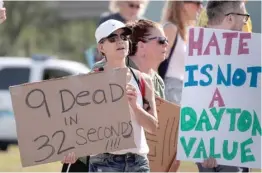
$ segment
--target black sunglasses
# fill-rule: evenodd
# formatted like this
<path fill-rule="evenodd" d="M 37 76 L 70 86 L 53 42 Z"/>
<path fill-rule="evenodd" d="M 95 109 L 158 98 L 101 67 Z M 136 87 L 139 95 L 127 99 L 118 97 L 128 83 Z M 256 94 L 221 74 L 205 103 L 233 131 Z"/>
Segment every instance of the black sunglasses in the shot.
<path fill-rule="evenodd" d="M 115 34 L 112 34 L 107 37 L 103 39 L 102 39 L 100 43 L 102 43 L 106 40 L 105 39 L 109 41 L 111 43 L 115 43 L 117 40 L 119 38 L 124 41 L 127 41 L 129 39 L 129 35 L 124 33 L 119 35 Z"/>
<path fill-rule="evenodd" d="M 140 9 L 140 5 L 138 5 L 128 2 L 128 6 L 131 8 L 133 8 Z"/>
<path fill-rule="evenodd" d="M 168 42 L 167 38 L 163 37 L 154 37 L 146 39 L 149 41 L 152 40 L 157 40 L 158 44 L 162 45 L 167 44 L 168 44 Z"/>
<path fill-rule="evenodd" d="M 248 20 L 250 16 L 249 14 L 233 13 L 234 12 L 225 14 L 225 16 L 231 15 L 235 15 L 244 16 L 244 22 L 246 23 Z"/>

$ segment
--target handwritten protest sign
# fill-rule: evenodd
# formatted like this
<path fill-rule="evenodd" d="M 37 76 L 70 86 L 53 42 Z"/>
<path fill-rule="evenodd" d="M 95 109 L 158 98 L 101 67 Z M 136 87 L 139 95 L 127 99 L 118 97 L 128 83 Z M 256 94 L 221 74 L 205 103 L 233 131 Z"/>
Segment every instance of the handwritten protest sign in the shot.
<path fill-rule="evenodd" d="M 29 166 L 62 160 L 64 156 L 71 152 L 75 152 L 78 157 L 136 147 L 134 140 L 130 114 L 126 94 L 126 69 L 118 69 L 118 70 L 88 75 L 71 76 L 66 78 L 16 86 L 10 88 L 17 127 L 18 140 L 21 158 L 23 166 Z"/>
<path fill-rule="evenodd" d="M 199 28 L 189 28 L 189 39 L 185 70 L 185 79 L 182 97 L 179 133 L 178 152 L 178 159 L 182 160 L 201 161 L 205 158 L 212 157 L 217 159 L 218 164 L 255 168 L 261 168 L 261 34 L 239 32 L 235 31 L 219 30 Z"/>
<path fill-rule="evenodd" d="M 146 136 L 147 140 L 150 150 L 148 156 L 150 163 L 150 171 L 153 172 L 167 172 L 169 169 L 176 155 L 177 145 L 177 141 L 178 129 L 179 121 L 180 107 L 176 105 L 162 99 L 158 97 L 156 97 L 156 103 L 158 115 L 159 127 L 156 133 L 154 134 L 146 133 Z"/>

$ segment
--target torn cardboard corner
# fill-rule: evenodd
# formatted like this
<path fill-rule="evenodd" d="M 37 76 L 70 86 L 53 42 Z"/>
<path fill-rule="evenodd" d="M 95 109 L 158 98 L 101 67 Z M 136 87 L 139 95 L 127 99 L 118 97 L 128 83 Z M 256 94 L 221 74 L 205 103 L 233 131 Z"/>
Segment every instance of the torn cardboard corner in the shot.
<path fill-rule="evenodd" d="M 156 103 L 158 115 L 159 127 L 156 133 L 155 134 L 151 134 L 147 133 L 146 134 L 147 141 L 150 149 L 148 156 L 150 163 L 150 171 L 153 172 L 168 172 L 173 161 L 176 157 L 177 148 L 178 132 L 179 121 L 180 113 L 180 106 L 177 105 L 162 99 L 158 97 L 156 97 Z"/>
<path fill-rule="evenodd" d="M 17 86 L 10 88 L 13 107 L 16 123 L 20 155 L 23 167 L 36 165 L 58 161 L 62 160 L 64 156 L 71 152 L 75 153 L 77 157 L 99 154 L 99 153 L 112 152 L 136 147 L 134 140 L 133 130 L 128 101 L 126 95 L 126 83 L 127 69 L 116 69 L 118 70 L 109 71 L 93 75 L 78 75 L 60 79 Z"/>

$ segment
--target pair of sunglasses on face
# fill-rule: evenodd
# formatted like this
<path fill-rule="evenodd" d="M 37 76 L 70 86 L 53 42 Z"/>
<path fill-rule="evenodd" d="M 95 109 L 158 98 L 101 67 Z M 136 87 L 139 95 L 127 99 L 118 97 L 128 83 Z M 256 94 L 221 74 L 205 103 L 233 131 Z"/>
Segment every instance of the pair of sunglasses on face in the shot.
<path fill-rule="evenodd" d="M 234 12 L 232 12 L 230 13 L 225 14 L 225 16 L 234 15 L 244 16 L 243 17 L 243 22 L 246 23 L 247 23 L 248 20 L 250 16 L 249 14 L 233 13 Z"/>
<path fill-rule="evenodd" d="M 128 35 L 124 33 L 119 35 L 116 34 L 112 34 L 110 35 L 106 38 L 102 40 L 101 41 L 102 44 L 105 40 L 108 40 L 108 42 L 113 43 L 115 43 L 119 38 L 124 41 L 127 41 L 129 39 L 129 35 Z"/>
<path fill-rule="evenodd" d="M 151 37 L 153 38 L 148 38 L 147 41 L 156 40 L 157 40 L 158 44 L 161 45 L 168 44 L 168 41 L 166 37 Z"/>

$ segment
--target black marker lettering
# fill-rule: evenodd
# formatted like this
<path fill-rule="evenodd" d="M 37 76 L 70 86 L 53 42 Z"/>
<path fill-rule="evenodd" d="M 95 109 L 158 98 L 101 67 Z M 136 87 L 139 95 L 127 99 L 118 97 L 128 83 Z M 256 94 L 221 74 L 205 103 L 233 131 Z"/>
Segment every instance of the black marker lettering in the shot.
<path fill-rule="evenodd" d="M 70 91 L 66 89 L 62 90 L 60 90 L 60 93 L 62 105 L 62 113 L 69 111 L 73 107 L 75 103 L 75 99 L 73 93 Z M 66 95 L 71 95 L 72 98 L 71 101 L 72 102 L 70 107 L 66 109 L 65 107 L 64 100 L 64 94 L 62 93 L 69 93 Z"/>
<path fill-rule="evenodd" d="M 77 113 L 75 119 L 72 117 L 71 116 L 69 117 L 70 121 L 70 125 L 72 125 L 74 121 L 75 125 L 76 124 L 78 123 L 78 119 L 76 118 L 78 118 Z"/>
<path fill-rule="evenodd" d="M 111 126 L 111 130 L 112 136 L 114 134 L 118 136 L 120 135 L 119 130 L 120 132 L 120 123 L 118 123 L 118 131 L 115 130 L 114 126 Z"/>
<path fill-rule="evenodd" d="M 90 129 L 89 129 L 87 133 L 87 137 L 90 142 L 95 142 L 98 140 L 92 140 L 88 137 L 91 135 L 95 134 L 97 132 L 96 129 L 92 128 Z"/>
<path fill-rule="evenodd" d="M 100 132 L 102 128 L 103 127 L 99 127 L 98 130 L 98 140 L 103 140 L 103 138 L 100 138 Z"/>
<path fill-rule="evenodd" d="M 109 84 L 110 86 L 110 90 L 111 94 L 112 102 L 115 102 L 121 99 L 124 95 L 124 90 L 120 85 L 116 84 Z M 116 97 L 115 98 L 114 94 L 119 93 L 118 90 L 119 92 L 119 88 L 120 90 L 120 96 Z M 113 87 L 116 88 L 113 92 Z"/>
<path fill-rule="evenodd" d="M 107 103 L 105 92 L 102 90 L 96 90 L 93 94 L 93 99 L 94 103 L 99 104 L 101 104 L 103 102 Z M 100 92 L 101 93 L 103 97 L 101 101 L 98 101 L 96 100 L 97 96 Z"/>
<path fill-rule="evenodd" d="M 62 147 L 65 141 L 66 135 L 64 131 L 60 130 L 58 131 L 57 131 L 53 134 L 52 138 L 54 138 L 58 133 L 62 134 L 62 140 L 59 147 L 57 154 L 59 155 L 67 151 L 74 149 L 76 147 L 69 147 L 65 149 L 62 149 Z"/>
<path fill-rule="evenodd" d="M 34 161 L 37 162 L 42 162 L 50 158 L 55 152 L 55 148 L 51 145 L 49 144 L 49 140 L 48 136 L 44 135 L 42 135 L 38 137 L 33 141 L 35 142 L 39 140 L 41 138 L 46 138 L 46 139 L 43 145 L 42 145 L 36 150 L 41 150 L 43 148 L 49 148 L 51 149 L 50 154 L 46 157 L 42 159 Z"/>
<path fill-rule="evenodd" d="M 110 138 L 112 135 L 112 130 L 111 132 L 110 128 L 105 127 L 104 131 L 104 135 L 106 138 Z M 109 131 L 109 136 L 107 135 L 106 131 Z"/>
<path fill-rule="evenodd" d="M 75 142 L 79 145 L 83 145 L 87 144 L 87 139 L 83 136 L 80 134 L 80 130 L 83 131 L 85 130 L 82 128 L 78 128 L 76 131 L 77 136 L 78 136 L 85 140 L 85 142 L 84 143 L 80 143 L 77 141 Z"/>
<path fill-rule="evenodd" d="M 124 122 L 121 123 L 122 126 L 122 135 L 124 138 L 129 138 L 132 135 L 133 127 L 132 127 L 132 122 L 131 121 L 128 124 Z M 123 123 L 127 125 L 127 127 L 126 130 L 123 132 Z M 127 134 L 124 133 L 129 129 L 128 127 L 130 127 L 130 132 Z M 128 125 L 129 124 L 129 125 Z"/>
<path fill-rule="evenodd" d="M 91 103 L 87 101 L 85 102 L 81 102 L 79 101 L 81 98 L 82 97 L 88 98 L 84 96 L 88 96 L 90 94 L 89 91 L 83 91 L 79 93 L 76 97 L 76 103 L 81 106 L 85 106 L 90 104 Z"/>
<path fill-rule="evenodd" d="M 48 116 L 50 118 L 51 116 L 48 105 L 46 100 L 45 93 L 40 89 L 35 89 L 31 91 L 27 94 L 26 99 L 26 105 L 30 108 L 34 109 L 39 108 L 44 105 Z M 41 93 L 42 97 L 43 97 L 43 101 L 38 105 L 35 105 L 35 106 L 30 103 L 29 102 L 29 97 L 35 92 Z M 36 98 L 38 98 L 37 96 Z"/>

